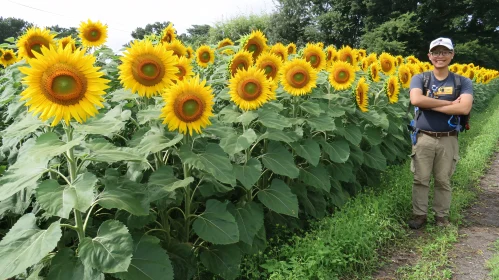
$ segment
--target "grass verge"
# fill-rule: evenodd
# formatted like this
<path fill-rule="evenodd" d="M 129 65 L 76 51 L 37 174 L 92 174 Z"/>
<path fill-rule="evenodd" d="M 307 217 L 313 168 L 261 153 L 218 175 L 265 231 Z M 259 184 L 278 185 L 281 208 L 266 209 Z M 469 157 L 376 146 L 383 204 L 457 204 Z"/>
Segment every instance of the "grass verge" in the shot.
<path fill-rule="evenodd" d="M 426 239 L 421 241 L 409 240 L 405 223 L 411 212 L 411 198 L 412 178 L 408 161 L 404 165 L 392 167 L 383 174 L 382 189 L 369 191 L 359 195 L 333 215 L 313 224 L 312 229 L 306 235 L 293 237 L 289 243 L 278 248 L 272 248 L 262 256 L 265 273 L 258 275 L 267 279 L 340 279 L 365 278 L 382 264 L 380 249 L 391 247 L 398 242 L 412 242 L 422 256 L 415 266 L 403 268 L 400 272 L 401 279 L 449 279 L 452 273 L 447 267 L 449 261 L 447 253 L 457 239 L 457 226 L 452 226 L 443 230 L 428 226 Z M 495 149 L 499 135 L 499 98 L 497 95 L 485 110 L 472 116 L 473 129 L 460 136 L 461 159 L 453 180 L 453 201 L 451 209 L 451 220 L 455 224 L 460 224 L 462 210 L 472 202 L 476 192 L 473 187 L 487 168 L 489 159 Z"/>
<path fill-rule="evenodd" d="M 497 240 L 494 245 L 496 253 L 494 255 L 487 263 L 487 267 L 490 271 L 490 273 L 489 274 L 492 279 L 495 280 L 499 279 L 499 240 Z"/>

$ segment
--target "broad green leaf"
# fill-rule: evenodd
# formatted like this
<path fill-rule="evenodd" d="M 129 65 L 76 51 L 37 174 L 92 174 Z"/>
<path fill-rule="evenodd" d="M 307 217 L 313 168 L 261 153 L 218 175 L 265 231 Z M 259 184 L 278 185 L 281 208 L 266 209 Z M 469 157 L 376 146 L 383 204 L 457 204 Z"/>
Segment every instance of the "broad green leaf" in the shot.
<path fill-rule="evenodd" d="M 25 142 L 19 151 L 19 158 L 0 178 L 0 201 L 3 201 L 15 194 L 26 188 L 32 188 L 36 187 L 38 179 L 47 171 L 46 168 L 49 158 L 31 158 L 31 152 L 35 146 L 35 139 L 30 139 Z"/>
<path fill-rule="evenodd" d="M 259 200 L 268 208 L 277 213 L 278 213 L 295 217 L 298 217 L 298 201 L 296 195 L 292 193 L 289 187 L 286 183 L 279 179 L 273 179 L 270 187 L 265 189 L 260 190 L 257 195 Z"/>
<path fill-rule="evenodd" d="M 315 130 L 320 131 L 333 131 L 336 129 L 335 124 L 333 119 L 326 114 L 321 114 L 320 116 L 307 118 L 306 120 L 310 127 Z"/>
<path fill-rule="evenodd" d="M 344 182 L 352 182 L 356 180 L 353 169 L 353 165 L 349 160 L 348 162 L 339 164 L 337 163 L 333 163 L 327 166 L 328 169 L 330 174 L 333 179 L 332 181 L 336 180 Z"/>
<path fill-rule="evenodd" d="M 2 139 L 2 143 L 3 147 L 12 147 L 18 144 L 20 140 L 24 139 L 25 137 L 34 132 L 41 126 L 45 124 L 36 117 L 29 113 L 28 113 L 23 116 L 20 116 L 20 120 L 14 122 L 8 127 L 0 133 L 0 138 Z"/>
<path fill-rule="evenodd" d="M 226 193 L 230 191 L 234 190 L 234 188 L 225 184 L 220 183 L 217 179 L 212 176 L 207 174 L 208 175 L 204 175 L 203 179 L 203 183 L 199 186 L 199 191 L 203 197 L 208 198 L 213 196 L 222 197 L 226 196 Z"/>
<path fill-rule="evenodd" d="M 126 185 L 121 183 L 121 184 L 113 186 L 107 185 L 103 192 L 100 193 L 96 201 L 101 207 L 108 209 L 120 209 L 125 210 L 133 215 L 142 216 L 148 215 L 149 211 L 149 203 L 145 194 L 138 189 L 127 188 Z M 142 185 L 138 184 L 136 185 L 140 187 Z"/>
<path fill-rule="evenodd" d="M 149 105 L 147 109 L 138 111 L 137 116 L 137 120 L 140 125 L 144 124 L 152 120 L 159 120 L 161 113 L 161 108 L 158 107 L 153 105 Z"/>
<path fill-rule="evenodd" d="M 386 113 L 380 112 L 382 113 L 378 113 L 378 112 L 374 110 L 370 110 L 361 115 L 365 118 L 363 119 L 365 119 L 373 124 L 378 127 L 380 127 L 386 130 L 388 129 L 390 123 L 387 117 Z"/>
<path fill-rule="evenodd" d="M 225 107 L 219 112 L 219 114 L 221 117 L 221 121 L 225 123 L 231 123 L 236 122 L 241 115 L 236 106 L 233 105 L 229 105 Z"/>
<path fill-rule="evenodd" d="M 311 165 L 316 166 L 319 162 L 321 154 L 321 152 L 319 144 L 315 141 L 311 139 L 307 139 L 303 142 L 298 142 L 290 143 L 290 145 L 297 154 L 308 161 Z"/>
<path fill-rule="evenodd" d="M 92 161 L 105 162 L 112 163 L 120 161 L 146 161 L 145 156 L 138 152 L 138 150 L 136 149 L 124 147 L 117 147 L 107 141 L 103 139 L 94 139 L 89 142 L 85 143 L 85 147 L 89 150 L 89 154 L 87 159 Z"/>
<path fill-rule="evenodd" d="M 220 181 L 228 184 L 235 185 L 236 181 L 232 165 L 229 159 L 220 146 L 215 144 L 209 143 L 206 148 L 206 151 L 198 154 L 193 153 L 186 145 L 183 145 L 178 152 L 181 159 L 184 164 L 188 164 L 212 174 L 216 178 Z"/>
<path fill-rule="evenodd" d="M 254 111 L 247 111 L 245 112 L 237 118 L 237 121 L 242 123 L 245 127 L 249 126 L 249 125 L 252 121 L 258 117 L 258 114 Z"/>
<path fill-rule="evenodd" d="M 367 141 L 373 146 L 374 146 L 378 145 L 382 143 L 382 138 L 381 133 L 382 133 L 380 128 L 369 126 L 371 127 L 367 127 L 364 131 L 364 136 Z"/>
<path fill-rule="evenodd" d="M 344 140 L 340 139 L 331 141 L 332 142 L 327 142 L 321 139 L 319 142 L 321 145 L 323 150 L 328 154 L 331 161 L 339 163 L 343 163 L 347 161 L 350 155 L 350 150 L 348 142 Z"/>
<path fill-rule="evenodd" d="M 318 116 L 324 113 L 325 112 L 321 109 L 319 104 L 311 101 L 306 101 L 304 102 L 299 104 L 299 107 L 304 111 L 314 116 Z"/>
<path fill-rule="evenodd" d="M 25 269 L 37 263 L 55 248 L 62 235 L 59 221 L 52 223 L 47 230 L 41 230 L 36 225 L 36 218 L 34 214 L 30 213 L 23 216 L 17 221 L 7 234 L 0 242 L 0 272 L 0 279 L 6 279 L 26 271 Z"/>
<path fill-rule="evenodd" d="M 227 210 L 227 202 L 222 203 L 216 200 L 211 199 L 206 202 L 206 208 L 204 212 L 198 216 L 193 223 L 192 227 L 198 236 L 205 240 L 214 244 L 231 244 L 239 242 L 239 230 L 235 218 Z"/>
<path fill-rule="evenodd" d="M 79 256 L 84 265 L 90 267 L 94 268 L 105 273 L 110 273 L 123 272 L 127 271 L 131 262 L 133 251 L 133 243 L 132 238 L 127 229 L 121 222 L 114 220 L 105 220 L 100 226 L 95 238 L 86 237 L 80 241 L 78 248 Z"/>
<path fill-rule="evenodd" d="M 134 236 L 133 257 L 127 272 L 121 272 L 115 275 L 119 278 L 126 280 L 174 280 L 174 271 L 167 252 L 161 247 L 159 238 L 143 234 L 141 235 Z"/>
<path fill-rule="evenodd" d="M 241 241 L 246 243 L 252 246 L 254 237 L 263 226 L 264 222 L 264 214 L 262 205 L 258 203 L 252 201 L 247 203 L 242 207 L 238 207 L 236 208 L 233 204 L 229 204 L 228 209 L 235 218 L 238 226 L 239 232 L 239 236 Z"/>
<path fill-rule="evenodd" d="M 259 179 L 262 171 L 262 167 L 260 161 L 254 158 L 250 158 L 244 165 L 235 165 L 233 166 L 235 174 L 237 180 L 241 182 L 244 187 L 249 191 Z"/>
<path fill-rule="evenodd" d="M 257 138 L 256 132 L 252 129 L 248 129 L 241 135 L 236 133 L 232 134 L 227 137 L 220 139 L 220 145 L 227 154 L 233 155 L 250 147 L 254 143 Z"/>
<path fill-rule="evenodd" d="M 206 268 L 213 273 L 220 275 L 223 279 L 232 280 L 236 278 L 240 275 L 240 271 L 241 253 L 239 248 L 235 245 L 215 245 L 207 249 L 202 251 L 200 255 L 201 261 Z"/>
<path fill-rule="evenodd" d="M 315 192 L 308 190 L 304 184 L 295 184 L 291 186 L 292 191 L 296 194 L 300 203 L 303 207 L 306 213 L 316 218 L 323 218 L 326 213 L 326 207 L 327 205 L 322 192 Z"/>
<path fill-rule="evenodd" d="M 230 126 L 227 126 L 227 125 L 216 120 L 213 120 L 211 125 L 207 127 L 202 130 L 202 133 L 206 135 L 213 135 L 219 138 L 224 138 L 235 133 L 235 129 Z"/>
<path fill-rule="evenodd" d="M 361 165 L 364 161 L 364 152 L 357 146 L 350 145 L 350 159 L 357 165 Z"/>
<path fill-rule="evenodd" d="M 271 170 L 275 173 L 281 175 L 287 176 L 291 178 L 297 178 L 299 174 L 299 169 L 295 166 L 293 155 L 278 142 L 271 141 L 268 146 L 268 150 L 262 157 L 262 161 L 265 167 Z"/>
<path fill-rule="evenodd" d="M 349 124 L 344 127 L 345 128 L 340 128 L 338 129 L 338 133 L 344 137 L 347 140 L 354 145 L 359 145 L 362 139 L 362 134 L 360 128 L 354 124 Z"/>
<path fill-rule="evenodd" d="M 115 215 L 115 219 L 120 221 L 126 225 L 128 229 L 139 229 L 143 228 L 147 225 L 156 221 L 157 217 L 155 213 L 151 211 L 147 216 L 139 216 L 133 215 L 128 212 L 124 210 L 118 210 Z"/>
<path fill-rule="evenodd" d="M 270 128 L 267 128 L 266 132 L 259 137 L 259 139 L 268 139 L 276 141 L 280 141 L 288 143 L 291 143 L 297 141 L 301 138 L 295 131 L 287 131 Z"/>
<path fill-rule="evenodd" d="M 384 171 L 386 168 L 386 159 L 381 152 L 379 146 L 373 146 L 370 151 L 364 153 L 364 164 L 369 167 L 379 170 Z"/>
<path fill-rule="evenodd" d="M 175 145 L 181 141 L 185 137 L 181 134 L 177 134 L 171 138 L 167 137 L 160 131 L 152 129 L 145 134 L 142 139 L 138 146 L 140 154 L 147 154 L 159 152 L 167 148 Z"/>
<path fill-rule="evenodd" d="M 41 159 L 50 159 L 63 153 L 67 151 L 80 143 L 84 139 L 82 138 L 75 139 L 67 143 L 60 140 L 58 135 L 52 131 L 47 133 L 43 134 L 36 139 L 36 143 L 34 147 L 30 151 L 31 155 L 30 156 L 36 159 L 40 158 Z"/>
<path fill-rule="evenodd" d="M 171 166 L 162 166 L 154 172 L 149 179 L 148 186 L 149 184 L 151 192 L 149 196 L 149 200 L 150 202 L 158 200 L 168 195 L 176 190 L 180 188 L 186 188 L 194 181 L 194 177 L 190 177 L 180 180 L 174 176 L 173 169 Z"/>
<path fill-rule="evenodd" d="M 266 249 L 267 245 L 267 240 L 266 235 L 265 226 L 262 226 L 253 239 L 253 243 L 250 245 L 246 243 L 241 241 L 237 243 L 238 246 L 244 254 L 258 254 L 259 252 L 263 252 Z"/>
<path fill-rule="evenodd" d="M 100 113 L 94 117 L 88 119 L 85 123 L 81 124 L 75 123 L 71 123 L 77 133 L 84 135 L 92 134 L 97 135 L 102 135 L 107 137 L 111 137 L 120 131 L 125 127 L 126 123 L 130 117 L 130 110 L 122 111 L 121 106 L 117 106 L 104 114 Z"/>
<path fill-rule="evenodd" d="M 104 274 L 101 273 L 89 267 L 85 267 L 80 260 L 76 257 L 71 249 L 67 248 L 63 248 L 62 250 L 58 252 L 51 260 L 50 271 L 45 280 L 69 280 L 67 279 L 76 280 L 104 280 Z"/>
<path fill-rule="evenodd" d="M 175 279 L 192 279 L 194 275 L 198 270 L 198 257 L 195 256 L 194 249 L 191 243 L 179 243 L 175 240 L 172 240 L 168 249 L 168 253 L 174 269 Z"/>
<path fill-rule="evenodd" d="M 85 173 L 78 176 L 74 183 L 72 185 L 60 186 L 56 180 L 46 180 L 41 183 L 36 190 L 36 196 L 38 201 L 42 207 L 48 214 L 65 218 L 69 218 L 70 213 L 74 208 L 84 213 L 92 205 L 94 197 L 94 187 L 98 180 L 94 174 L 90 173 Z"/>
<path fill-rule="evenodd" d="M 316 187 L 317 189 L 321 189 L 329 193 L 331 186 L 330 181 L 329 174 L 322 164 L 317 165 L 319 166 L 314 167 L 312 166 L 305 169 L 301 169 L 299 178 L 306 184 Z"/>
<path fill-rule="evenodd" d="M 329 106 L 327 113 L 330 117 L 334 118 L 338 118 L 345 115 L 345 111 L 344 108 L 340 107 L 339 108 L 339 104 L 338 106 Z"/>
<path fill-rule="evenodd" d="M 113 102 L 118 102 L 126 100 L 134 100 L 139 98 L 140 97 L 136 94 L 134 94 L 131 90 L 127 89 L 119 89 L 109 94 L 111 97 L 112 95 L 111 100 Z"/>
<path fill-rule="evenodd" d="M 290 121 L 288 119 L 281 115 L 276 112 L 269 109 L 263 109 L 263 108 L 257 111 L 259 116 L 258 121 L 268 128 L 272 128 L 281 130 L 287 127 L 291 127 L 292 125 Z"/>

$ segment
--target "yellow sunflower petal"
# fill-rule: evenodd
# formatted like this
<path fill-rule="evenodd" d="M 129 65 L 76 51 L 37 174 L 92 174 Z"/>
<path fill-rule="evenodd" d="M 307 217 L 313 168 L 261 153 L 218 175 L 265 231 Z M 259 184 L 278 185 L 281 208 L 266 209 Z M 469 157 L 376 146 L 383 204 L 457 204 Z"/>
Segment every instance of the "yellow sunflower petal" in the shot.
<path fill-rule="evenodd" d="M 108 34 L 107 25 L 103 25 L 100 21 L 94 22 L 89 19 L 87 22 L 81 22 L 79 29 L 79 36 L 81 40 L 84 47 L 98 47 L 102 45 L 106 42 Z"/>
<path fill-rule="evenodd" d="M 230 89 L 229 93 L 233 102 L 243 110 L 254 110 L 260 107 L 267 102 L 275 98 L 275 94 L 271 90 L 271 85 L 269 79 L 268 81 L 264 71 L 255 67 L 252 67 L 247 70 L 245 69 L 239 70 L 230 81 L 229 87 Z"/>
<path fill-rule="evenodd" d="M 285 91 L 292 95 L 297 96 L 303 95 L 311 93 L 312 89 L 317 86 L 317 72 L 307 61 L 303 59 L 296 58 L 286 62 L 281 68 L 279 74 L 281 83 Z"/>

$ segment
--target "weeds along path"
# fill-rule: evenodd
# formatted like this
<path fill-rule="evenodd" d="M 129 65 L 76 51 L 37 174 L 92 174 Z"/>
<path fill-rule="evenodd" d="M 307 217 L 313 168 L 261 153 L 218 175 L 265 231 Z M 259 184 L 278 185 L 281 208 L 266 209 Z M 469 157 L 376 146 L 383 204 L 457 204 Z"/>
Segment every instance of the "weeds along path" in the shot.
<path fill-rule="evenodd" d="M 495 241 L 499 238 L 499 153 L 496 153 L 494 157 L 490 168 L 486 174 L 481 180 L 479 194 L 476 203 L 469 209 L 465 213 L 464 227 L 459 229 L 459 240 L 454 247 L 450 254 L 454 274 L 452 279 L 459 280 L 471 280 L 492 279 L 488 277 L 489 271 L 486 267 L 486 263 L 494 254 L 493 249 Z"/>

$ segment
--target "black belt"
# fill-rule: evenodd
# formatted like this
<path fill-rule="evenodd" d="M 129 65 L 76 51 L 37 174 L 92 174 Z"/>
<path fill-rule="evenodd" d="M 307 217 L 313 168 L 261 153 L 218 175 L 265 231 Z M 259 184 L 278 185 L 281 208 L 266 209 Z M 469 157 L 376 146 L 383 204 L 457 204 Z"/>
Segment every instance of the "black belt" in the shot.
<path fill-rule="evenodd" d="M 434 137 L 440 137 L 453 136 L 457 136 L 458 134 L 459 133 L 455 130 L 446 132 L 434 132 L 422 130 L 419 130 L 419 132 L 420 132 L 427 135 Z"/>

